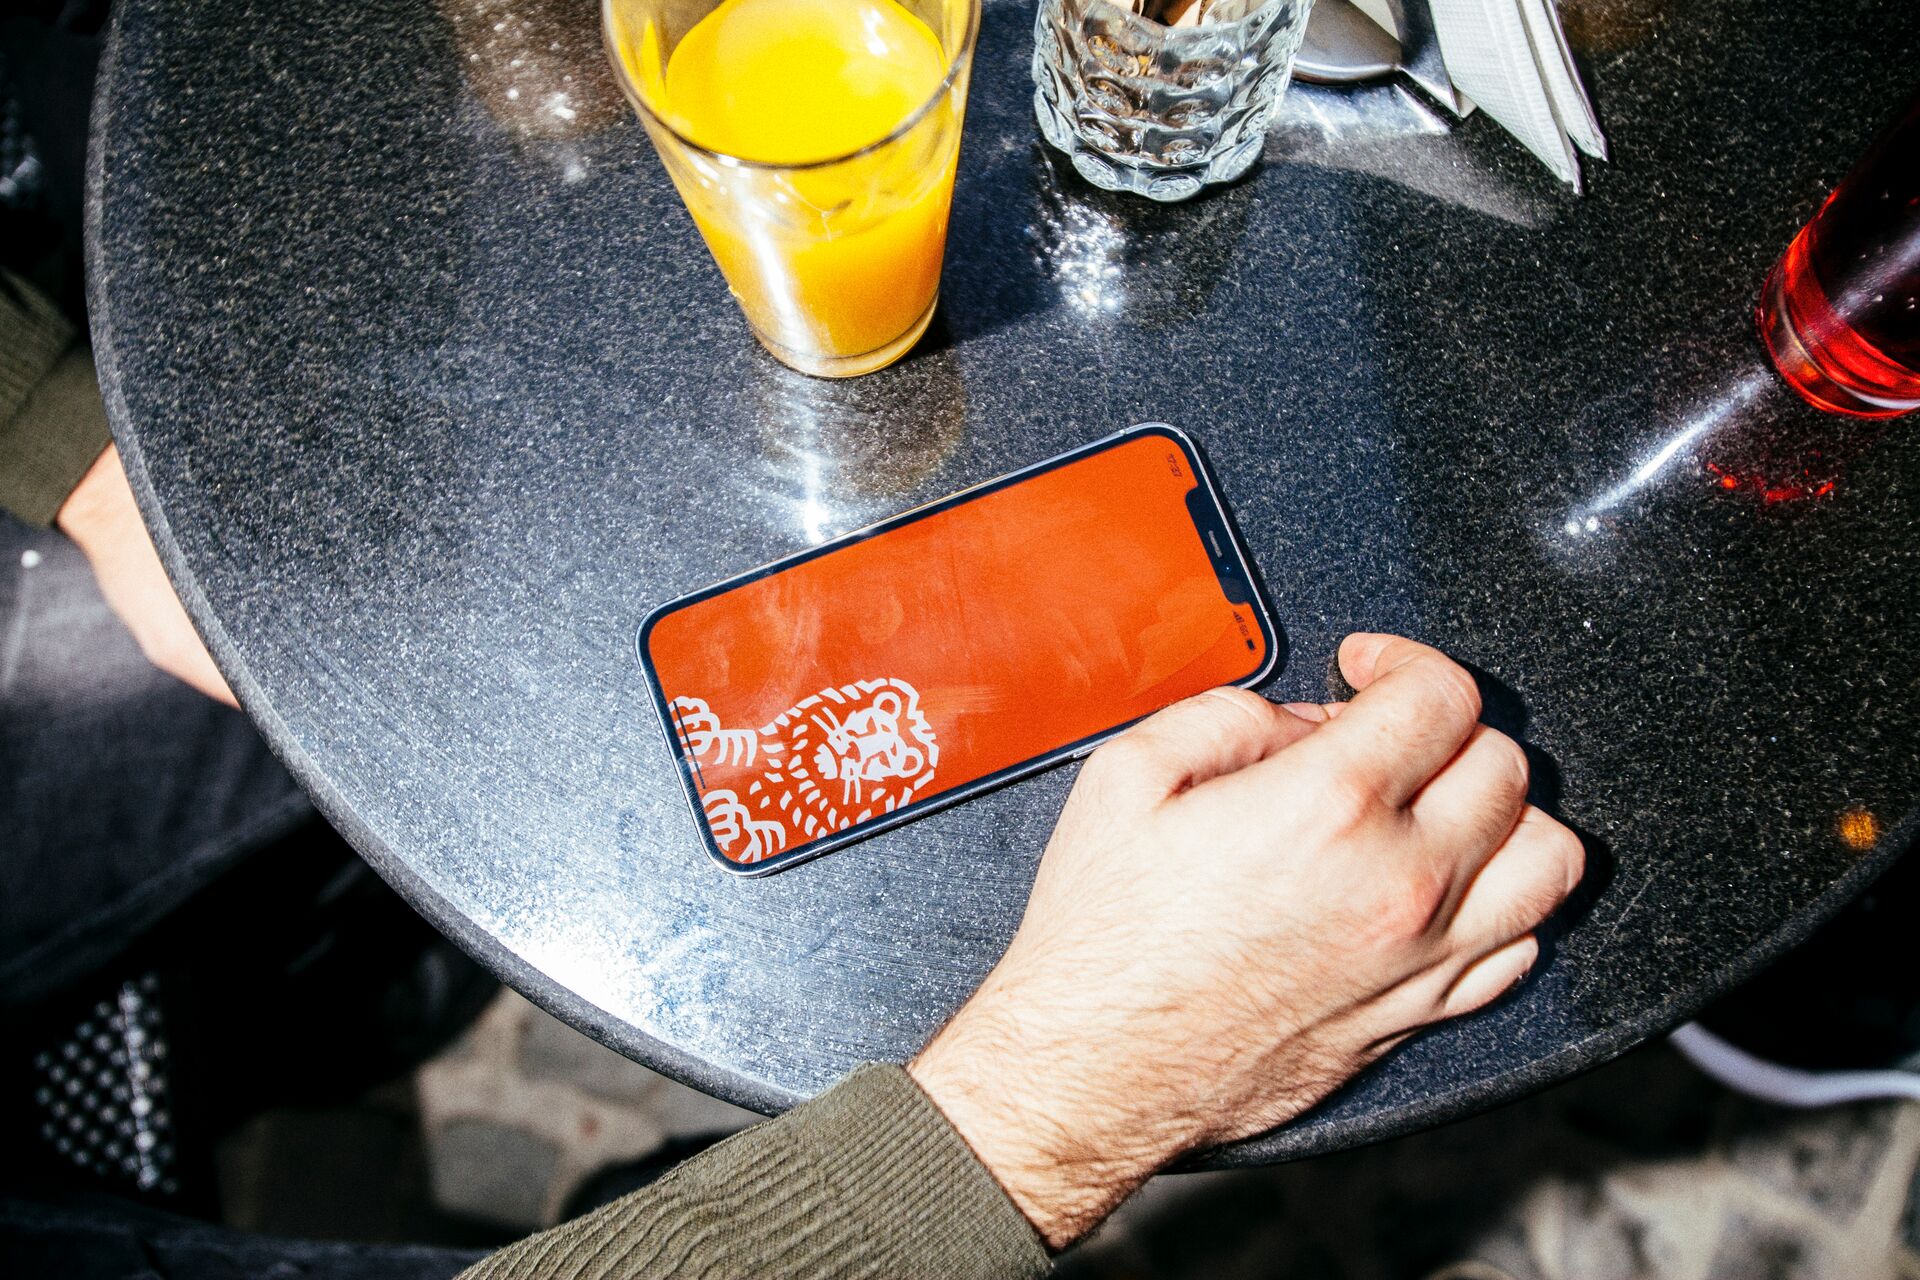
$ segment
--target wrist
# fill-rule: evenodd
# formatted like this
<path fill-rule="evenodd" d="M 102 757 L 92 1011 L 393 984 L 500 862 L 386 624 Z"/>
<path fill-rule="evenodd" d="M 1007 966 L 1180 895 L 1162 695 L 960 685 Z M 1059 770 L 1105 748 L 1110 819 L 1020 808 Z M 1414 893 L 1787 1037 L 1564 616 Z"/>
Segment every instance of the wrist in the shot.
<path fill-rule="evenodd" d="M 1094 1037 L 1057 1035 L 1032 1004 L 1006 999 L 996 990 L 982 989 L 908 1066 L 909 1074 L 946 1117 L 1049 1247 L 1059 1251 L 1089 1232 L 1156 1171 L 1193 1144 L 1186 1125 L 1145 1120 L 1128 1091 L 1111 1080 L 1113 1062 L 1102 1059 Z"/>

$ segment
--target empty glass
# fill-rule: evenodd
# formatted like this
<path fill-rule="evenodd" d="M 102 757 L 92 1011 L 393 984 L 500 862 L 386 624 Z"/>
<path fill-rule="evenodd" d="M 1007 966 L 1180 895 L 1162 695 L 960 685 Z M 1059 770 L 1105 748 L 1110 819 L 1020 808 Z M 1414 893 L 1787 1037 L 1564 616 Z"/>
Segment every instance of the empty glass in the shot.
<path fill-rule="evenodd" d="M 1109 0 L 1040 0 L 1033 63 L 1036 118 L 1048 142 L 1070 157 L 1077 171 L 1101 188 L 1129 191 L 1163 201 L 1187 200 L 1205 184 L 1232 181 L 1259 158 L 1271 113 L 1286 85 L 1307 21 L 1311 0 L 1203 0 L 1205 21 L 1192 27 L 1162 25 Z"/>

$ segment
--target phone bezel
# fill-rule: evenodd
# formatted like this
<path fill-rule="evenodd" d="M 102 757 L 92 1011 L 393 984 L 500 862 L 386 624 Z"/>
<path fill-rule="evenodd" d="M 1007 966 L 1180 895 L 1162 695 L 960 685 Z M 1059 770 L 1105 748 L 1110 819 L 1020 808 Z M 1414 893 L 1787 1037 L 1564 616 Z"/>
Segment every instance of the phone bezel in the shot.
<path fill-rule="evenodd" d="M 1251 688 L 1269 677 L 1281 653 L 1279 634 L 1264 592 L 1214 478 L 1196 442 L 1187 432 L 1165 423 L 1141 423 L 1015 471 L 956 492 L 668 601 L 648 612 L 636 628 L 635 649 L 653 701 L 656 716 L 674 761 L 700 837 L 711 859 L 729 874 L 746 877 L 774 874 L 1019 779 L 1084 755 L 1146 717 L 1137 717 L 1038 757 L 1017 763 L 950 790 L 908 804 L 894 811 L 752 864 L 737 863 L 720 851 L 706 818 L 695 772 L 674 732 L 671 709 L 649 653 L 648 639 L 658 622 L 674 612 L 809 561 L 1091 455 L 1147 436 L 1162 435 L 1181 449 L 1193 475 L 1219 517 L 1217 528 L 1224 533 L 1266 650 L 1259 668 L 1231 684 Z"/>

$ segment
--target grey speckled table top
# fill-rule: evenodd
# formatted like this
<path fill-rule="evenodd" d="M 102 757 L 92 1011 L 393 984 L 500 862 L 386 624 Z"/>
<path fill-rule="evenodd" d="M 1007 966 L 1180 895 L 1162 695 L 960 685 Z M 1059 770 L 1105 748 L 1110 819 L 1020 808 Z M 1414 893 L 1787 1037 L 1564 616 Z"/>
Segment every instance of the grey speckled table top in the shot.
<path fill-rule="evenodd" d="M 94 331 L 112 417 L 161 550 L 233 687 L 327 814 L 421 910 L 539 1002 L 617 1049 L 733 1100 L 771 1110 L 822 1087 L 859 1060 L 905 1056 L 969 993 L 1009 937 L 1072 769 L 1057 770 L 768 880 L 726 878 L 703 855 L 631 651 L 636 619 L 665 598 L 1142 419 L 1182 423 L 1207 445 L 1291 643 L 1275 696 L 1320 697 L 1337 638 L 1355 627 L 1405 631 L 1437 642 L 1487 675 L 1493 719 L 1533 748 L 1542 798 L 1588 835 L 1594 872 L 1517 999 L 1416 1041 L 1308 1118 L 1233 1155 L 1275 1159 L 1380 1137 L 1517 1096 L 1659 1033 L 1804 934 L 1891 859 L 1915 828 L 1920 730 L 1920 438 L 1913 423 L 1874 429 L 1820 419 L 1768 380 L 1750 332 L 1750 303 L 1770 262 L 1904 94 L 1920 57 L 1920 7 L 1868 0 L 1568 3 L 1614 156 L 1574 198 L 1483 117 L 1454 126 L 1389 91 L 1299 93 L 1250 180 L 1184 207 L 1127 203 L 1085 187 L 1038 147 L 1029 107 L 1030 5 L 990 1 L 983 27 L 939 321 L 919 353 L 887 373 L 836 385 L 789 375 L 754 346 L 605 66 L 588 0 L 448 0 L 411 5 L 125 0 L 97 102 L 92 232 Z"/>

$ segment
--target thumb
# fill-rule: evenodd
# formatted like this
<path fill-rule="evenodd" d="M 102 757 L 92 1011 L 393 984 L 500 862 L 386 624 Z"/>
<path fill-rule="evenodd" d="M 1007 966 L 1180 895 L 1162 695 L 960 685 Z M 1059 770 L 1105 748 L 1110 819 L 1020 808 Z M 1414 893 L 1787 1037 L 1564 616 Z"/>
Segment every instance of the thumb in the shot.
<path fill-rule="evenodd" d="M 1243 769 L 1280 751 L 1312 732 L 1318 724 L 1251 691 L 1237 688 L 1218 688 L 1193 696 L 1150 716 L 1096 752 L 1094 757 L 1125 756 L 1134 775 L 1170 796 L 1216 777 Z"/>

